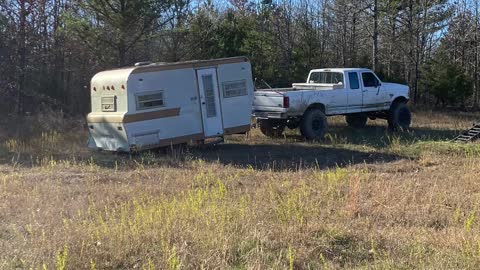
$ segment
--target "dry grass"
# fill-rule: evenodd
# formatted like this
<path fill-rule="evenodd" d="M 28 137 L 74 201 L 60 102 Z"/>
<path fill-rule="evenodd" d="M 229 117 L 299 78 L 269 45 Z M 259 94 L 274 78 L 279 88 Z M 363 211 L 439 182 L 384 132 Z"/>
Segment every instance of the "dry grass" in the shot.
<path fill-rule="evenodd" d="M 480 144 L 458 145 L 445 142 L 460 130 L 469 126 L 479 115 L 443 114 L 431 112 L 415 113 L 415 125 L 409 133 L 388 134 L 382 121 L 371 122 L 370 127 L 363 130 L 349 129 L 341 118 L 331 118 L 331 132 L 327 140 L 321 143 L 305 143 L 294 133 L 275 140 L 264 137 L 255 129 L 248 141 L 242 136 L 230 136 L 224 145 L 184 150 L 172 149 L 167 154 L 148 152 L 135 156 L 91 152 L 85 149 L 86 133 L 81 125 L 64 123 L 59 131 L 37 126 L 37 132 L 0 132 L 0 269 L 300 269 L 344 268 L 405 269 L 416 268 L 445 269 L 476 268 L 480 263 Z"/>

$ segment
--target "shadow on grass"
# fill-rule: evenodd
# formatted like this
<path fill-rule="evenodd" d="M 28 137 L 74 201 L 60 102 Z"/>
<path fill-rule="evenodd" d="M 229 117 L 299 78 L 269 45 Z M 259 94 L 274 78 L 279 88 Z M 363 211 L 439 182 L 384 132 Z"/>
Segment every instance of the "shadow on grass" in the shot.
<path fill-rule="evenodd" d="M 323 169 L 341 167 L 363 163 L 378 163 L 389 162 L 405 158 L 399 155 L 376 152 L 366 152 L 325 145 L 296 143 L 280 144 L 246 144 L 233 142 L 213 146 L 197 147 L 178 149 L 163 151 L 146 151 L 133 155 L 122 153 L 118 153 L 87 151 L 71 156 L 62 154 L 46 156 L 47 160 L 43 165 L 48 165 L 50 159 L 57 160 L 74 160 L 87 165 L 91 164 L 105 168 L 125 170 L 131 170 L 136 168 L 140 165 L 146 168 L 160 167 L 164 166 L 181 168 L 189 165 L 188 161 L 200 159 L 210 163 L 217 163 L 242 168 L 252 168 L 258 170 L 268 170 L 281 171 L 314 168 Z M 35 162 L 38 158 L 33 159 L 27 154 L 18 155 L 12 153 L 5 155 L 0 155 L 0 164 L 9 164 L 18 167 L 36 167 L 42 165 Z"/>
<path fill-rule="evenodd" d="M 460 132 L 453 130 L 432 129 L 415 127 L 406 131 L 401 131 L 393 132 L 388 130 L 387 127 L 381 126 L 366 126 L 368 127 L 358 129 L 340 125 L 334 125 L 329 127 L 329 132 L 326 136 L 325 143 L 346 144 L 371 146 L 377 148 L 383 148 L 389 146 L 394 142 L 404 144 L 409 144 L 421 141 L 449 141 L 456 137 Z M 298 134 L 288 134 L 286 138 L 295 141 L 304 141 L 303 137 Z"/>
<path fill-rule="evenodd" d="M 249 168 L 260 170 L 272 170 L 276 171 L 315 168 L 324 169 L 329 168 L 342 167 L 362 163 L 377 163 L 390 162 L 404 158 L 398 155 L 375 152 L 365 152 L 354 150 L 311 144 L 286 144 L 282 145 L 270 144 L 258 144 L 252 145 L 231 143 L 209 147 L 204 149 L 198 148 L 192 150 L 191 154 L 193 157 L 212 162 L 219 162 L 225 165 L 232 165 L 236 167 Z"/>
<path fill-rule="evenodd" d="M 199 158 L 209 161 L 217 161 L 223 164 L 228 164 L 241 167 L 251 167 L 258 169 L 287 170 L 316 167 L 320 169 L 340 167 L 362 163 L 380 163 L 389 162 L 410 157 L 397 154 L 384 153 L 386 148 L 393 144 L 407 145 L 421 141 L 449 141 L 459 133 L 453 130 L 446 130 L 423 128 L 416 127 L 404 132 L 391 132 L 382 126 L 370 126 L 360 129 L 356 129 L 340 125 L 333 125 L 324 142 L 318 143 L 306 143 L 302 136 L 295 134 L 287 134 L 285 138 L 275 139 L 266 138 L 266 143 L 260 144 L 245 144 L 238 142 L 210 147 L 206 149 L 193 149 L 192 154 L 195 158 Z M 354 149 L 367 146 L 379 150 L 374 152 Z M 279 144 L 267 143 L 270 139 Z"/>
<path fill-rule="evenodd" d="M 32 153 L 25 153 L 18 156 L 12 153 L 7 153 L 4 147 L 0 145 L 0 164 L 15 164 L 15 166 L 30 167 L 41 166 L 37 160 L 47 159 L 43 164 L 48 164 L 48 159 L 63 160 L 73 160 L 106 168 L 120 168 L 124 170 L 131 170 L 141 165 L 147 167 L 167 166 L 172 167 L 183 167 L 188 166 L 188 160 L 202 159 L 208 162 L 217 162 L 221 164 L 244 168 L 252 168 L 258 170 L 295 170 L 309 168 L 317 168 L 322 169 L 340 167 L 364 163 L 383 163 L 411 157 L 390 153 L 384 150 L 394 143 L 404 145 L 426 140 L 433 141 L 447 141 L 456 136 L 456 131 L 448 130 L 439 130 L 424 128 L 413 128 L 409 131 L 392 133 L 382 126 L 371 126 L 361 129 L 356 129 L 341 125 L 332 125 L 326 140 L 320 143 L 304 143 L 304 139 L 298 134 L 289 134 L 283 139 L 272 139 L 264 137 L 253 138 L 254 143 L 246 142 L 244 136 L 228 136 L 227 143 L 214 146 L 202 147 L 194 147 L 187 149 L 176 149 L 168 151 L 147 151 L 134 155 L 91 151 L 79 141 L 71 142 L 78 145 L 74 148 L 80 151 L 73 153 L 54 153 L 50 154 Z"/>

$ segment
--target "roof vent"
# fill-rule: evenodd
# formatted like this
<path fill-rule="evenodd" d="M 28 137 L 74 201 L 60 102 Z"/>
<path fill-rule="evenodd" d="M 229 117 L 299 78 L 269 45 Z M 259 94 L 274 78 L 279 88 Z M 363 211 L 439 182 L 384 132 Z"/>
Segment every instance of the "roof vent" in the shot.
<path fill-rule="evenodd" d="M 152 62 L 148 61 L 144 62 L 138 62 L 133 65 L 136 67 L 144 66 L 152 64 Z"/>

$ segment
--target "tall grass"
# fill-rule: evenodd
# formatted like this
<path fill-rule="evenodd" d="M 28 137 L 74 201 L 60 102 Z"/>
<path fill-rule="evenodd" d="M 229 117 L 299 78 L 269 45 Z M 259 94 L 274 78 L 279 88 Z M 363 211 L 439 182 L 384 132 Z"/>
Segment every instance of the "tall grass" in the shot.
<path fill-rule="evenodd" d="M 415 134 L 384 134 L 382 145 L 375 143 L 376 137 L 366 144 L 351 141 L 348 127 L 346 132 L 332 136 L 331 142 L 309 143 L 294 141 L 287 137 L 271 144 L 305 145 L 304 150 L 324 147 L 352 154 L 351 163 L 326 167 L 319 161 L 311 166 L 275 167 L 273 163 L 253 166 L 246 162 L 222 162 L 221 155 L 216 160 L 205 158 L 195 152 L 205 153 L 216 149 L 199 150 L 177 149 L 173 153 L 145 152 L 133 156 L 98 153 L 84 150 L 82 142 L 85 135 L 51 130 L 31 137 L 10 137 L 1 144 L 5 152 L 0 160 L 0 269 L 333 269 L 337 268 L 384 269 L 396 268 L 475 269 L 480 262 L 480 239 L 478 173 L 480 169 L 480 152 L 477 144 L 460 145 L 428 139 L 417 139 Z M 232 144 L 262 144 L 267 140 L 254 131 L 249 141 L 232 137 Z M 430 127 L 444 121 L 451 121 L 446 127 L 455 129 L 458 121 L 442 116 L 431 125 L 420 117 L 423 124 L 417 128 Z M 369 158 L 376 152 L 395 154 L 401 158 L 390 160 Z M 331 159 L 338 158 L 331 152 L 327 152 Z M 364 157 L 364 162 L 352 162 Z"/>

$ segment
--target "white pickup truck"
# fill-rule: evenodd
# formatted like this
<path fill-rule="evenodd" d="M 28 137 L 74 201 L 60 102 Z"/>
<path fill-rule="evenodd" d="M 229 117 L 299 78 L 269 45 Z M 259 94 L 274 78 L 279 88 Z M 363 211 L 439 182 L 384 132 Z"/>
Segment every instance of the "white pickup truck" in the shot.
<path fill-rule="evenodd" d="M 262 133 L 268 136 L 274 137 L 283 135 L 285 127 L 292 129 L 300 128 L 301 133 L 307 140 L 317 140 L 323 138 L 328 128 L 326 117 L 336 115 L 345 115 L 347 124 L 358 129 L 365 126 L 368 118 L 373 119 L 380 118 L 388 121 L 389 129 L 408 129 L 411 122 L 411 114 L 409 109 L 406 105 L 409 100 L 409 86 L 382 82 L 375 73 L 368 69 L 350 68 L 337 68 L 335 69 L 317 69 L 310 71 L 307 82 L 293 84 L 292 88 L 264 89 L 255 91 L 253 107 L 253 115 L 256 119 Z"/>

